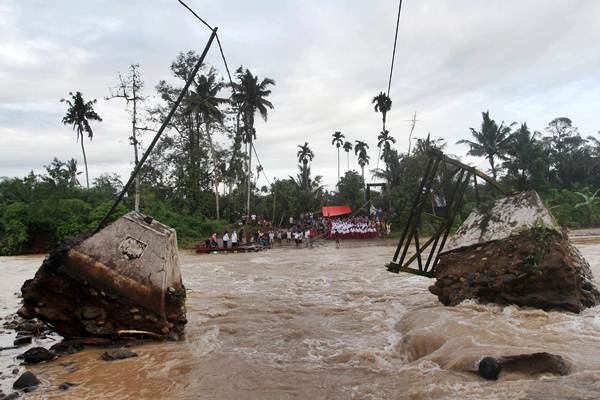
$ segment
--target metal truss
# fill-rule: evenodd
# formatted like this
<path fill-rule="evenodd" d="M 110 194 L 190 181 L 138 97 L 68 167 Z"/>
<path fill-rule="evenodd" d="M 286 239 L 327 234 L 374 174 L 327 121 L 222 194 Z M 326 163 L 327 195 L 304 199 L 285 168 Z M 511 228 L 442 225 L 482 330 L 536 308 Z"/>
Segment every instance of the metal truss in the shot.
<path fill-rule="evenodd" d="M 507 195 L 511 192 L 482 172 L 474 168 L 448 157 L 439 151 L 434 151 L 429 160 L 415 197 L 399 243 L 391 263 L 387 265 L 388 271 L 396 273 L 401 272 L 407 272 L 427 277 L 435 277 L 435 269 L 457 214 L 461 209 L 464 194 L 472 178 L 475 189 L 477 205 L 479 204 L 478 177 L 485 181 L 500 192 Z M 425 217 L 434 227 L 434 233 L 424 243 L 420 243 L 419 229 Z M 415 252 L 409 256 L 409 250 L 414 248 Z"/>

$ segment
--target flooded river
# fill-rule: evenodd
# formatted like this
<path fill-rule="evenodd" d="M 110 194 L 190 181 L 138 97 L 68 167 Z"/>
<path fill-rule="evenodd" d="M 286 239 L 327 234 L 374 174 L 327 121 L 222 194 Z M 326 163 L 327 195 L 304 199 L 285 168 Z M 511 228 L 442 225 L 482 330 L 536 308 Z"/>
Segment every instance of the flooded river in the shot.
<path fill-rule="evenodd" d="M 600 307 L 586 310 L 581 315 L 465 302 L 456 307 L 443 307 L 427 289 L 433 281 L 422 277 L 386 272 L 384 265 L 391 260 L 394 247 L 383 242 L 347 243 L 338 251 L 330 242 L 311 249 L 276 249 L 255 254 L 201 255 L 181 254 L 182 272 L 188 292 L 188 323 L 185 341 L 153 344 L 134 347 L 139 357 L 110 363 L 97 360 L 103 350 L 89 349 L 47 364 L 29 367 L 42 381 L 42 385 L 26 398 L 120 399 L 444 399 L 600 399 Z M 540 351 L 561 354 L 572 366 L 573 371 L 569 376 L 504 374 L 495 382 L 485 381 L 473 372 L 481 357 L 519 354 Z M 24 280 L 32 276 L 42 261 L 41 257 L 0 257 L 0 316 L 15 311 L 19 300 L 15 295 Z M 575 242 L 594 269 L 596 284 L 600 284 L 600 241 L 581 238 Z M 3 371 L 12 370 L 14 352 L 2 352 L 0 366 Z M 78 385 L 64 392 L 56 388 L 65 381 Z M 6 392 L 14 379 L 11 375 L 0 382 Z M 1 345 L 12 344 L 13 334 L 4 333 Z"/>

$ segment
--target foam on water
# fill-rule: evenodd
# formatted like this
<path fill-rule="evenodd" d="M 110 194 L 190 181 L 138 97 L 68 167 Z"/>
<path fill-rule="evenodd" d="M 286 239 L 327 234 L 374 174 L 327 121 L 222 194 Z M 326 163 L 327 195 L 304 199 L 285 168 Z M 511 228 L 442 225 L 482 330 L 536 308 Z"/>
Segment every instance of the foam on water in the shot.
<path fill-rule="evenodd" d="M 391 274 L 384 269 L 395 250 L 393 246 L 344 244 L 339 251 L 332 245 L 316 246 L 312 249 L 275 249 L 254 254 L 201 255 L 181 254 L 182 273 L 188 292 L 188 322 L 185 341 L 154 344 L 135 348 L 140 357 L 110 364 L 98 362 L 99 351 L 89 350 L 61 359 L 61 363 L 74 362 L 75 370 L 51 363 L 30 368 L 43 379 L 43 387 L 31 394 L 32 398 L 61 398 L 92 399 L 100 396 L 126 399 L 149 398 L 275 399 L 292 398 L 367 399 L 478 399 L 593 398 L 600 390 L 600 307 L 590 308 L 579 315 L 522 308 L 513 306 L 481 305 L 474 301 L 466 301 L 455 307 L 443 307 L 427 289 L 432 281 L 426 278 L 405 274 Z M 563 356 L 573 367 L 573 374 L 564 377 L 505 374 L 496 382 L 484 381 L 473 372 L 483 356 L 501 356 L 545 351 Z M 0 281 L 0 300 L 7 305 L 4 313 L 13 312 L 19 301 L 14 295 L 24 280 L 31 277 L 42 260 L 38 259 L 0 258 L 0 269 L 6 279 Z M 593 268 L 596 277 L 600 275 L 600 245 L 586 242 L 579 246 Z M 59 392 L 54 388 L 66 381 L 80 384 L 66 392 Z M 1 340 L 11 340 L 6 334 Z"/>

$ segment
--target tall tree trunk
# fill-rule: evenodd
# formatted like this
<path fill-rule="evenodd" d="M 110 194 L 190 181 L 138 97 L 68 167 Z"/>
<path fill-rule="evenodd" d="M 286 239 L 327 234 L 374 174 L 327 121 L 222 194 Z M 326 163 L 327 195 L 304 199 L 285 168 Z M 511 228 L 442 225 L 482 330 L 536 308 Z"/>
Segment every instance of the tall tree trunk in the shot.
<path fill-rule="evenodd" d="M 218 191 L 219 184 L 218 175 L 218 171 L 216 157 L 214 145 L 210 131 L 210 125 L 208 121 L 208 118 L 205 114 L 204 118 L 205 120 L 206 132 L 209 143 L 213 165 L 213 178 L 215 194 L 216 210 L 216 219 L 220 221 L 219 189 Z"/>
<path fill-rule="evenodd" d="M 489 161 L 491 168 L 492 175 L 494 180 L 496 180 L 497 176 L 495 165 L 494 164 L 494 160 L 492 156 L 491 158 L 490 156 Z"/>
<path fill-rule="evenodd" d="M 376 169 L 378 169 L 378 167 L 381 155 L 381 147 L 379 146 L 378 145 L 379 149 L 378 153 L 377 162 Z M 373 182 L 373 179 L 372 180 Z"/>
<path fill-rule="evenodd" d="M 133 98 L 133 107 L 132 130 L 132 139 L 134 150 L 134 163 L 136 168 L 139 162 L 138 153 L 138 145 L 136 131 L 137 104 L 136 91 L 136 84 L 135 79 L 132 84 Z M 134 210 L 139 213 L 140 193 L 140 179 L 138 173 L 135 178 L 134 197 Z"/>
<path fill-rule="evenodd" d="M 338 141 L 337 152 L 337 158 L 338 174 L 338 178 L 337 183 L 339 187 L 340 177 L 340 148 L 339 143 Z"/>
<path fill-rule="evenodd" d="M 251 136 L 248 145 L 248 167 L 247 174 L 248 172 L 247 187 L 247 200 L 246 204 L 247 218 L 251 217 L 250 216 L 250 207 L 251 185 L 251 175 L 252 147 L 252 139 Z"/>
<path fill-rule="evenodd" d="M 347 172 L 349 172 L 349 153 L 347 150 Z"/>
<path fill-rule="evenodd" d="M 305 182 L 305 189 L 308 193 L 308 185 L 307 168 L 307 161 L 303 160 L 303 170 Z"/>
<path fill-rule="evenodd" d="M 85 169 L 86 177 L 86 186 L 89 191 L 90 186 L 89 185 L 89 180 L 88 167 L 86 154 L 84 146 L 84 138 L 82 134 L 81 135 L 81 147 L 83 155 Z"/>

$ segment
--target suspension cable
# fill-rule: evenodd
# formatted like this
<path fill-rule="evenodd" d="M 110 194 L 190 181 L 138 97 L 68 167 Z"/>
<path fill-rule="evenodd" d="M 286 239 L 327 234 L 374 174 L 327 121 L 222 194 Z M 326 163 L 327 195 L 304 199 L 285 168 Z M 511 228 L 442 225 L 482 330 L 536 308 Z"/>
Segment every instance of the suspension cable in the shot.
<path fill-rule="evenodd" d="M 397 18 L 394 43 L 393 48 L 392 59 L 391 63 L 390 70 L 388 85 L 387 96 L 389 97 L 390 92 L 391 88 L 392 79 L 393 71 L 395 56 L 397 42 L 399 26 L 400 17 L 402 4 L 402 0 L 399 0 L 399 4 Z"/>

